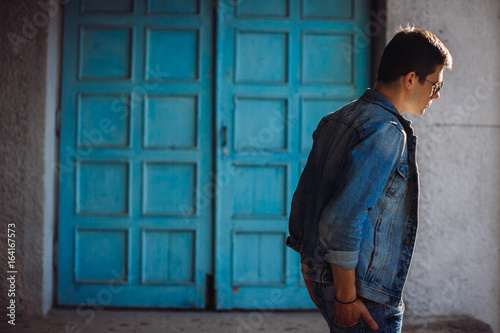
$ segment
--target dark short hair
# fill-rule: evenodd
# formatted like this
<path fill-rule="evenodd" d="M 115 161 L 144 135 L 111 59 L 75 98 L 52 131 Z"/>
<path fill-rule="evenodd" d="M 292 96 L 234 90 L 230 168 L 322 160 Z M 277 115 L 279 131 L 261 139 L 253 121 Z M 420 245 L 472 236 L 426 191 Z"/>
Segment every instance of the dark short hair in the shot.
<path fill-rule="evenodd" d="M 430 74 L 434 73 L 437 66 L 442 65 L 446 68 L 452 69 L 452 57 L 449 51 L 443 43 L 432 33 L 424 29 L 419 29 L 407 26 L 406 28 L 400 28 L 384 50 L 379 66 L 377 80 L 386 83 L 395 82 L 400 77 L 412 71 L 417 72 L 419 76 L 419 82 L 423 83 L 425 78 Z"/>

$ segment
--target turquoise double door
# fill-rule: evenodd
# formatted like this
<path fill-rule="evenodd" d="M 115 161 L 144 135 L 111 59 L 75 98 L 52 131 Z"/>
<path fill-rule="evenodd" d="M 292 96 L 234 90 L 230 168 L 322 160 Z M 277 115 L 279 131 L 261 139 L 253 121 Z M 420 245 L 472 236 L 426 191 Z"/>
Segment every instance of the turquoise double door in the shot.
<path fill-rule="evenodd" d="M 217 309 L 292 309 L 314 307 L 301 280 L 298 255 L 285 246 L 291 198 L 312 143 L 312 133 L 321 117 L 360 95 L 369 84 L 369 46 L 363 36 L 368 19 L 368 7 L 363 0 L 222 0 L 218 1 L 190 0 L 74 0 L 64 6 L 62 101 L 60 132 L 58 258 L 58 304 L 82 306 L 96 304 L 104 306 L 203 308 L 214 304 Z"/>

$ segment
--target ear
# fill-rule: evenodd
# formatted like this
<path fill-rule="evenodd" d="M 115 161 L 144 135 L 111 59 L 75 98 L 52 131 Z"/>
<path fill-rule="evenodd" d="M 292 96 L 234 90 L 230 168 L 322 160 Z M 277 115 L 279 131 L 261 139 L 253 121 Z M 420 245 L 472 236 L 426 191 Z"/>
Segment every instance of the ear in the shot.
<path fill-rule="evenodd" d="M 413 86 L 418 83 L 418 79 L 416 73 L 412 71 L 408 73 L 403 77 L 404 83 L 404 87 L 407 89 L 412 89 Z"/>

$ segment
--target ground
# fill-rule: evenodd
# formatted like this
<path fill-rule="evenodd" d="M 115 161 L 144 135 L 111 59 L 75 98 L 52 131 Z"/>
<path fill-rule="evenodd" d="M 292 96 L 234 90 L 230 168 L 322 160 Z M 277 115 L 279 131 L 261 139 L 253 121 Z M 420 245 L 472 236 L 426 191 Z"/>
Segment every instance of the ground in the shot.
<path fill-rule="evenodd" d="M 13 332 L 40 333 L 105 333 L 113 332 L 120 333 L 192 332 L 237 333 L 268 332 L 276 333 L 287 332 L 307 333 L 328 332 L 328 327 L 318 311 L 284 312 L 268 312 L 261 310 L 242 312 L 171 311 L 151 310 L 103 310 L 67 308 L 51 309 L 46 318 L 18 318 L 13 326 L 4 321 L 0 324 L 0 331 L 7 333 Z M 431 319 L 412 319 L 406 322 L 403 329 L 403 333 L 485 333 L 492 332 L 488 326 L 471 318 L 433 318 Z"/>

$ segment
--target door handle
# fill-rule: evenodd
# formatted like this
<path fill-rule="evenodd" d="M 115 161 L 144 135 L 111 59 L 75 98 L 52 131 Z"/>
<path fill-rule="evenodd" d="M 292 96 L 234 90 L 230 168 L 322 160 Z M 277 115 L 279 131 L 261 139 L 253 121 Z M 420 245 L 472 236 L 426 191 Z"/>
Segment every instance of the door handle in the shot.
<path fill-rule="evenodd" d="M 221 132 L 222 138 L 222 142 L 221 146 L 224 147 L 227 145 L 227 126 L 222 126 Z"/>

